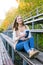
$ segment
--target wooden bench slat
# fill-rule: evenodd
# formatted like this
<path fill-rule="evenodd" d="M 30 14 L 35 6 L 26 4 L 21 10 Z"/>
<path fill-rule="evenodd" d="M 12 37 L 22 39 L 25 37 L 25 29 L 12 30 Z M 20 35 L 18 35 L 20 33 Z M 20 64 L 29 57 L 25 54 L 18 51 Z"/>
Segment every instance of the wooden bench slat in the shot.
<path fill-rule="evenodd" d="M 1 54 L 1 51 L 0 54 L 0 65 L 3 65 Z"/>
<path fill-rule="evenodd" d="M 43 33 L 43 29 L 31 29 L 30 32 L 35 33 Z"/>
<path fill-rule="evenodd" d="M 29 59 L 29 55 L 27 53 L 18 51 L 16 49 L 15 53 L 16 52 L 22 57 L 20 58 L 24 58 L 25 62 L 26 60 L 28 64 L 31 63 L 33 65 L 40 65 L 38 64 L 43 65 L 42 63 L 35 58 Z M 37 63 L 36 64 L 36 62 L 37 62 Z"/>
<path fill-rule="evenodd" d="M 36 24 L 42 23 L 43 25 L 43 18 L 39 18 L 37 19 L 25 22 L 24 24 L 29 24 L 27 25 L 34 23 L 38 23 Z"/>
<path fill-rule="evenodd" d="M 39 61 L 43 63 L 43 52 L 39 52 L 41 53 L 35 57 L 39 60 Z"/>
<path fill-rule="evenodd" d="M 7 52 L 5 48 L 1 38 L 0 39 L 1 45 L 0 43 L 1 48 L 2 58 L 4 64 L 7 65 L 13 65 L 12 61 Z"/>
<path fill-rule="evenodd" d="M 43 29 L 31 29 L 30 32 L 35 33 L 43 33 Z M 10 32 L 14 32 L 11 30 L 6 31 L 9 33 Z"/>

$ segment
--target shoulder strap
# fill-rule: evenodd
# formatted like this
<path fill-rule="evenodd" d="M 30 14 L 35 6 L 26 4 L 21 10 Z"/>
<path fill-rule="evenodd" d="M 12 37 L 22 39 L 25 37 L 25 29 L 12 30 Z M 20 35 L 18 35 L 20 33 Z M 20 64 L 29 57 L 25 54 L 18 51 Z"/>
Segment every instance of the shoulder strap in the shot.
<path fill-rule="evenodd" d="M 29 29 L 28 25 L 25 25 L 26 28 Z"/>

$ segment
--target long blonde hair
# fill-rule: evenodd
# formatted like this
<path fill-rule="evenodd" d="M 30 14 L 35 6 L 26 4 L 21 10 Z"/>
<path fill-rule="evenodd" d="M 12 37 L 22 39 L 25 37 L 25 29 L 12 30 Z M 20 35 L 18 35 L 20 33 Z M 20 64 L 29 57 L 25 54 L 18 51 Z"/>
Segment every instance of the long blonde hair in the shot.
<path fill-rule="evenodd" d="M 17 16 L 14 21 L 13 28 L 14 30 L 14 27 L 16 32 L 18 29 L 17 17 L 19 16 Z M 24 25 L 23 19 L 22 21 L 22 25 Z"/>

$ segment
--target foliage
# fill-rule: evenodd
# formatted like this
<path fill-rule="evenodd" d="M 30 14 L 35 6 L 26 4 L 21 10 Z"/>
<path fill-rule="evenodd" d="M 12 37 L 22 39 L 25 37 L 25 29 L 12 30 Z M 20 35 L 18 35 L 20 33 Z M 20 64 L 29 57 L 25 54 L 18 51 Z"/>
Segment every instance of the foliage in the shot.
<path fill-rule="evenodd" d="M 35 10 L 36 8 L 40 6 L 43 5 L 43 0 L 38 0 L 36 1 L 36 0 L 20 0 L 19 7 L 16 9 L 14 8 L 12 8 L 6 13 L 6 17 L 3 24 L 3 22 L 1 27 L 3 27 L 4 30 L 6 30 L 10 24 L 14 21 L 15 17 L 20 14 L 23 17 L 23 19 L 27 17 L 30 17 L 31 15 L 30 14 L 34 15 L 34 14 L 36 14 L 36 13 L 34 13 L 34 11 L 33 10 Z M 33 11 L 33 12 L 30 13 L 30 11 Z M 18 0 L 17 0 L 18 1 Z M 34 5 L 33 4 L 34 4 Z M 32 14 L 33 13 L 33 14 Z"/>
<path fill-rule="evenodd" d="M 36 1 L 36 0 L 20 0 L 19 7 L 17 9 L 13 8 L 9 10 L 9 11 L 6 13 L 6 17 L 1 26 L 1 28 L 2 30 L 1 31 L 6 30 L 9 26 L 14 20 L 17 15 L 21 15 L 23 17 L 24 20 L 25 18 L 32 16 L 32 15 L 36 15 L 36 8 L 40 7 L 39 10 L 43 9 L 43 6 L 42 5 L 43 5 L 43 0 L 38 0 Z M 42 47 L 43 44 L 43 40 L 41 39 L 41 37 L 43 38 L 42 35 L 40 36 L 40 40 L 39 39 L 40 43 L 39 44 L 40 47 Z M 36 28 L 41 28 L 39 24 L 38 27 L 37 27 L 37 25 L 35 25 L 35 30 Z M 43 10 L 39 12 L 43 12 Z M 30 28 L 31 28 L 31 25 Z M 35 39 L 36 39 L 36 36 Z M 41 6 L 41 7 L 40 6 Z M 30 13 L 31 12 L 31 13 Z M 35 40 L 36 41 L 36 40 Z M 41 44 L 42 43 L 42 44 Z M 40 44 L 41 44 L 41 45 Z"/>
<path fill-rule="evenodd" d="M 0 27 L 0 33 L 4 31 L 4 29 Z"/>

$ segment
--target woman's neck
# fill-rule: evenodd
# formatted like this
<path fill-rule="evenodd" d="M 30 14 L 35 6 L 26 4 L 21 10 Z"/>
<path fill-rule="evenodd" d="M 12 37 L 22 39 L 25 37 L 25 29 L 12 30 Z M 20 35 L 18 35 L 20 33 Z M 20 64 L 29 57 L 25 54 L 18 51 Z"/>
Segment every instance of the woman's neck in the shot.
<path fill-rule="evenodd" d="M 19 23 L 18 27 L 22 27 L 24 25 L 20 24 Z"/>

